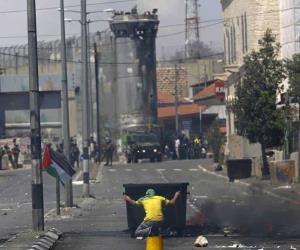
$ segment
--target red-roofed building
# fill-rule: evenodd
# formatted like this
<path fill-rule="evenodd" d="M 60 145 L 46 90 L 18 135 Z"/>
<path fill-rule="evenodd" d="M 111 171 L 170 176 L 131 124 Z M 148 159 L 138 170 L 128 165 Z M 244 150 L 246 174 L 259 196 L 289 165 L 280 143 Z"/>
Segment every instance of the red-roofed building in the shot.
<path fill-rule="evenodd" d="M 195 91 L 193 91 L 195 94 L 193 98 L 194 102 L 202 106 L 207 106 L 207 109 L 201 114 L 204 115 L 208 115 L 215 118 L 213 119 L 215 120 L 211 121 L 217 120 L 221 127 L 219 131 L 225 134 L 226 132 L 226 117 L 225 94 L 225 85 L 224 81 L 217 79 L 216 80 L 210 81 L 208 86 L 195 93 Z M 198 85 L 193 85 L 195 89 L 199 87 Z"/>
<path fill-rule="evenodd" d="M 207 106 L 200 106 L 192 101 L 188 99 L 180 99 L 178 105 L 179 129 L 179 131 L 188 131 L 190 135 L 199 135 L 201 130 L 206 132 L 213 121 L 217 115 L 203 114 L 207 110 Z M 175 97 L 164 93 L 158 92 L 158 118 L 159 122 L 163 129 L 169 133 L 176 134 L 176 112 Z M 200 118 L 202 119 L 201 126 L 202 127 L 200 130 Z"/>
<path fill-rule="evenodd" d="M 225 85 L 224 81 L 218 80 L 218 79 L 214 81 L 208 86 L 194 95 L 193 99 L 195 103 L 198 103 L 204 105 L 224 105 L 225 97 Z"/>

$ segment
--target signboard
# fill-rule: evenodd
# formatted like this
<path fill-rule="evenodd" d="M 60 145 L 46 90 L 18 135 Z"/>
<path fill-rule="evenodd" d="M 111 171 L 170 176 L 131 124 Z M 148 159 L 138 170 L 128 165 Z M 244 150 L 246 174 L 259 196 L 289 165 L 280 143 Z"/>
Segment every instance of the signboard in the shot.
<path fill-rule="evenodd" d="M 218 81 L 215 83 L 215 87 L 216 97 L 221 100 L 224 101 L 225 97 L 225 83 L 222 81 Z"/>
<path fill-rule="evenodd" d="M 182 121 L 182 129 L 185 130 L 189 130 L 189 132 L 192 128 L 192 119 L 186 119 Z"/>

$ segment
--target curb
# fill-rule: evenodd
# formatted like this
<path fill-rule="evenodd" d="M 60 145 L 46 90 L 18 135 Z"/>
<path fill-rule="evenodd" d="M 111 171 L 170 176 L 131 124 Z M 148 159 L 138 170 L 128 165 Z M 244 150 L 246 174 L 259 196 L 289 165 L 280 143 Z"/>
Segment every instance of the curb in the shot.
<path fill-rule="evenodd" d="M 265 194 L 271 196 L 275 198 L 281 199 L 282 201 L 293 202 L 294 200 L 290 198 L 286 197 L 283 196 L 275 193 L 271 191 L 265 190 L 266 189 L 260 190 L 259 188 L 253 187 L 252 188 L 252 189 L 257 191 L 261 191 Z M 221 174 L 218 174 L 212 171 L 207 169 L 201 165 L 198 165 L 198 168 L 202 171 L 211 175 L 213 175 L 216 177 L 228 180 L 228 177 L 225 176 Z M 248 187 L 252 186 L 248 183 L 240 180 L 235 180 L 235 183 Z"/>
<path fill-rule="evenodd" d="M 46 250 L 53 249 L 53 247 L 56 243 L 63 235 L 63 233 L 57 229 L 53 228 L 49 230 L 45 233 L 46 234 L 41 235 L 37 241 L 33 243 L 33 245 L 28 249 L 26 250 Z"/>

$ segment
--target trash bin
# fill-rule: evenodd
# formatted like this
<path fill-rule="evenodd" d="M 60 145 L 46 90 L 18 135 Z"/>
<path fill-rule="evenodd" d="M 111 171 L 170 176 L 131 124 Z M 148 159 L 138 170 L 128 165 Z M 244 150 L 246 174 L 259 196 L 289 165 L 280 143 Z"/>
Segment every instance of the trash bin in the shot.
<path fill-rule="evenodd" d="M 251 177 L 252 164 L 252 160 L 250 159 L 236 159 L 232 160 L 227 160 L 227 172 L 229 179 L 229 181 L 233 182 L 236 179 L 243 179 Z"/>
<path fill-rule="evenodd" d="M 133 199 L 136 200 L 144 196 L 147 189 L 151 188 L 155 190 L 156 194 L 167 198 L 168 199 L 172 199 L 175 193 L 180 190 L 181 194 L 176 202 L 176 204 L 163 207 L 164 219 L 164 227 L 176 231 L 180 235 L 185 226 L 186 220 L 186 214 L 187 192 L 187 187 L 189 183 L 150 183 L 148 184 L 124 184 L 125 192 L 128 195 Z M 127 217 L 128 227 L 132 234 L 143 220 L 145 215 L 144 210 L 142 207 L 132 205 L 127 202 L 126 206 L 127 212 Z"/>

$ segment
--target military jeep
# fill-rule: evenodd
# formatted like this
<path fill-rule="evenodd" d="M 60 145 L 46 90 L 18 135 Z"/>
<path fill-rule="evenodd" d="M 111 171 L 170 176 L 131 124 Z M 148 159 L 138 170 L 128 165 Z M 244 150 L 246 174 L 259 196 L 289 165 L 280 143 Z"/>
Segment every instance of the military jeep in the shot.
<path fill-rule="evenodd" d="M 158 162 L 162 161 L 162 155 L 160 143 L 158 138 L 156 134 L 152 133 L 132 133 L 127 135 L 127 145 L 126 152 L 127 162 L 130 163 L 137 163 L 139 159 L 149 159 L 153 163 L 156 159 Z"/>

